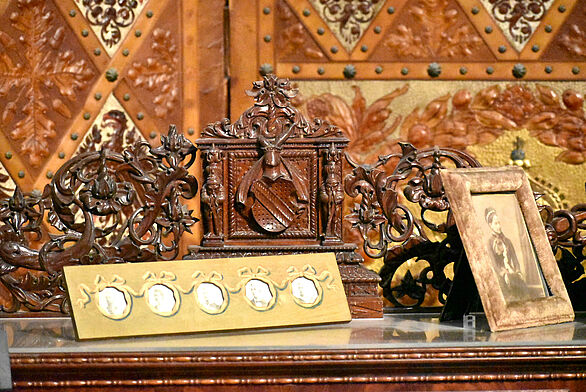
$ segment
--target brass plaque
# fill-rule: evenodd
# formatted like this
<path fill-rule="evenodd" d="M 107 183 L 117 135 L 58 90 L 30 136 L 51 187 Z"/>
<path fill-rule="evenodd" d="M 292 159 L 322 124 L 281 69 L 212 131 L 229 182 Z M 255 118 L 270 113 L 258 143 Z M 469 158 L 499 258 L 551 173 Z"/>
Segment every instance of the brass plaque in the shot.
<path fill-rule="evenodd" d="M 346 322 L 351 318 L 334 253 L 306 255 L 295 255 L 146 263 L 136 263 L 64 267 L 64 271 L 77 337 L 83 339 L 195 332 Z"/>

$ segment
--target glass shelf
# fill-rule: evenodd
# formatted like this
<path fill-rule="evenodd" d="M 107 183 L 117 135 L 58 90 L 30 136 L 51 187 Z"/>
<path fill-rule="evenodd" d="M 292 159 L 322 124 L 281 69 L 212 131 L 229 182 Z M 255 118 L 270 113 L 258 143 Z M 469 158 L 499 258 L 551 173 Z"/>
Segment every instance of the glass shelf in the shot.
<path fill-rule="evenodd" d="M 141 337 L 76 342 L 72 323 L 69 318 L 34 319 L 30 318 L 0 318 L 0 325 L 7 333 L 10 353 L 69 353 L 96 352 L 148 352 L 209 351 L 254 351 L 363 349 L 424 348 L 444 347 L 553 346 L 586 345 L 586 315 L 577 315 L 574 322 L 554 325 L 491 333 L 483 315 L 477 317 L 476 329 L 464 329 L 461 322 L 439 323 L 438 316 L 433 314 L 390 314 L 381 319 L 359 319 L 343 324 L 334 324 L 319 326 L 227 332 Z"/>

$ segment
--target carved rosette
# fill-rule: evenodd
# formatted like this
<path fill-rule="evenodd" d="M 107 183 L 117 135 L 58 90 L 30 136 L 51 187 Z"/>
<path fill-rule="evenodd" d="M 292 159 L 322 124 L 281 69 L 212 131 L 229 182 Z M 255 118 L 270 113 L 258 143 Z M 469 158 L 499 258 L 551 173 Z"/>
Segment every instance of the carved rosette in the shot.
<path fill-rule="evenodd" d="M 62 269 L 66 265 L 112 263 L 130 261 L 172 260 L 178 257 L 180 237 L 197 221 L 181 202 L 182 198 L 191 198 L 197 193 L 197 180 L 187 172 L 195 160 L 196 148 L 171 125 L 168 135 L 161 137 L 162 146 L 154 148 L 145 142 L 139 141 L 120 152 L 104 149 L 83 153 L 67 161 L 57 172 L 42 194 L 23 194 L 18 187 L 10 199 L 0 201 L 0 267 L 1 311 L 15 312 L 25 308 L 34 311 L 55 311 L 68 312 L 70 306 L 65 300 Z M 39 249 L 31 248 L 29 233 L 41 238 L 41 223 L 45 217 L 62 234 L 54 235 Z"/>

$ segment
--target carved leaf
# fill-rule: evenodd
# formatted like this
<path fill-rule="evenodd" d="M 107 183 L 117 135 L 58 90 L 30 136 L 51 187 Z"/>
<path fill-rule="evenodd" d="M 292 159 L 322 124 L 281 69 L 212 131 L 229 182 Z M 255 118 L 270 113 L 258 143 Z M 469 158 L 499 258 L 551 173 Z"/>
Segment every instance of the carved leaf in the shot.
<path fill-rule="evenodd" d="M 20 152 L 24 155 L 29 157 L 32 167 L 38 167 L 44 158 L 48 156 L 49 150 L 48 141 L 56 136 L 55 127 L 55 123 L 47 117 L 48 107 L 40 100 L 31 100 L 24 105 L 21 111 L 25 114 L 25 118 L 17 122 L 14 128 L 10 134 L 13 139 L 21 142 Z"/>
<path fill-rule="evenodd" d="M 18 11 L 10 14 L 10 21 L 13 28 L 21 32 L 18 45 L 6 32 L 0 31 L 0 97 L 6 96 L 9 90 L 17 90 L 16 100 L 7 102 L 2 113 L 2 121 L 7 124 L 11 123 L 15 117 L 17 105 L 22 102 L 23 118 L 13 125 L 10 135 L 14 140 L 21 142 L 19 152 L 30 157 L 29 162 L 34 167 L 38 167 L 49 153 L 49 141 L 56 136 L 55 124 L 50 118 L 50 108 L 65 118 L 72 118 L 71 109 L 59 98 L 51 99 L 44 93 L 44 89 L 56 88 L 61 96 L 72 102 L 77 100 L 77 91 L 86 87 L 95 74 L 84 59 L 75 59 L 74 51 L 61 49 L 66 31 L 64 27 L 53 27 L 54 14 L 45 7 L 44 1 L 29 2 L 20 0 L 18 4 Z"/>
<path fill-rule="evenodd" d="M 170 31 L 158 28 L 153 31 L 153 40 L 152 49 L 155 56 L 147 58 L 144 62 L 137 62 L 133 63 L 132 67 L 128 72 L 129 79 L 133 81 L 135 87 L 140 87 L 152 92 L 158 93 L 153 100 L 155 107 L 155 115 L 160 118 L 165 118 L 168 114 L 174 110 L 179 97 L 178 74 L 178 64 L 177 47 Z"/>
<path fill-rule="evenodd" d="M 569 31 L 561 36 L 559 44 L 569 52 L 578 56 L 582 57 L 586 56 L 586 33 L 578 25 L 574 24 L 570 26 Z"/>

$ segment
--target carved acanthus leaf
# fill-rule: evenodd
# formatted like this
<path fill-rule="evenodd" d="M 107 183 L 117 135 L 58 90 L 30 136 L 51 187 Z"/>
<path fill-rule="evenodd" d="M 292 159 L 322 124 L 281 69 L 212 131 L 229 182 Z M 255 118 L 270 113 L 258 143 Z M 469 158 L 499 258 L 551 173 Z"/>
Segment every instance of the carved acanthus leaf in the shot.
<path fill-rule="evenodd" d="M 66 118 L 72 117 L 70 107 L 67 102 L 76 102 L 78 91 L 87 87 L 94 75 L 93 71 L 84 59 L 77 59 L 73 51 L 63 49 L 62 44 L 66 33 L 64 27 L 54 27 L 54 13 L 46 7 L 43 0 L 31 1 L 19 0 L 17 4 L 18 10 L 10 15 L 10 22 L 13 28 L 21 33 L 17 42 L 3 32 L 0 35 L 0 98 L 8 96 L 9 92 L 14 92 L 14 98 L 7 102 L 2 112 L 2 121 L 6 124 L 12 123 L 17 114 L 16 108 L 21 104 L 23 117 L 13 126 L 10 134 L 11 138 L 20 143 L 20 153 L 29 157 L 30 164 L 37 168 L 49 153 L 49 141 L 56 136 L 55 124 L 48 115 L 51 110 Z M 46 92 L 47 88 L 55 88 L 60 96 L 51 99 Z"/>
<path fill-rule="evenodd" d="M 408 56 L 417 58 L 430 57 L 442 57 L 469 56 L 481 45 L 482 41 L 469 25 L 458 23 L 458 9 L 450 8 L 447 0 L 422 0 L 411 5 L 409 12 L 415 19 L 418 31 L 404 24 L 398 24 L 396 32 L 388 35 L 384 44 L 400 56 Z"/>
<path fill-rule="evenodd" d="M 277 44 L 279 57 L 284 58 L 288 58 L 303 53 L 307 58 L 317 60 L 326 58 L 322 52 L 312 39 L 305 27 L 298 19 L 286 3 L 282 0 L 277 2 L 277 13 L 281 26 L 279 32 Z"/>
<path fill-rule="evenodd" d="M 158 28 L 153 31 L 153 41 L 152 45 L 153 55 L 142 62 L 134 62 L 128 73 L 129 79 L 133 81 L 134 86 L 143 88 L 152 93 L 156 94 L 153 100 L 155 107 L 154 111 L 156 116 L 163 119 L 174 110 L 179 98 L 179 55 L 176 43 L 172 35 L 171 31 Z"/>

